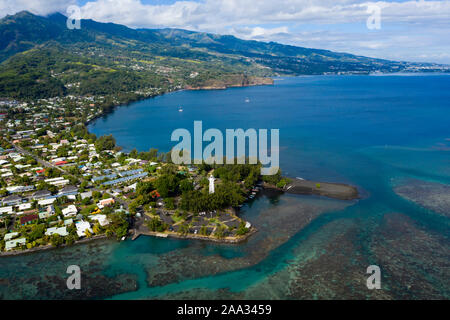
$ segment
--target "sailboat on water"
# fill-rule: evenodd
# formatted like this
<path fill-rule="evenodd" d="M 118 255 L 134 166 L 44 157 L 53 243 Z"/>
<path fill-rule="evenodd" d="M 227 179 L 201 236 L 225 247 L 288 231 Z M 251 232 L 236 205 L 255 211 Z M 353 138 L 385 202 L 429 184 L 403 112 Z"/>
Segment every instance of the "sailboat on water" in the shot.
<path fill-rule="evenodd" d="M 183 109 L 180 105 L 178 109 L 179 112 L 183 112 Z"/>
<path fill-rule="evenodd" d="M 248 103 L 250 102 L 250 99 L 247 97 L 246 96 L 245 102 Z"/>

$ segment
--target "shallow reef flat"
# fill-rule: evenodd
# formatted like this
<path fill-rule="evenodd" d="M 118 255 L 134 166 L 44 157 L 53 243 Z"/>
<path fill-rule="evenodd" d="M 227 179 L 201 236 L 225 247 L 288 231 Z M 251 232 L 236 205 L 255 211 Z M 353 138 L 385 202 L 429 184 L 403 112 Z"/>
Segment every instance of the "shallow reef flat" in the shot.
<path fill-rule="evenodd" d="M 397 194 L 419 205 L 446 217 L 450 217 L 450 185 L 413 179 L 409 179 L 400 185 L 396 186 L 394 190 Z"/>
<path fill-rule="evenodd" d="M 261 299 L 269 293 L 272 299 L 391 299 L 389 292 L 382 290 L 368 290 L 366 284 L 366 267 L 372 264 L 369 256 L 365 254 L 360 240 L 361 225 L 349 219 L 344 218 L 333 221 L 323 226 L 292 251 L 294 257 L 287 267 L 251 287 L 246 291 L 245 298 L 250 299 Z"/>
<path fill-rule="evenodd" d="M 339 211 L 352 204 L 352 202 L 326 199 L 312 198 L 308 196 L 300 196 L 286 195 L 279 199 L 275 197 L 260 199 L 253 208 L 248 208 L 248 212 L 244 212 L 243 218 L 250 221 L 259 231 L 242 244 L 236 245 L 222 244 L 212 250 L 209 244 L 196 242 L 185 248 L 160 255 L 158 265 L 147 269 L 148 278 L 147 280 L 150 287 L 167 285 L 175 282 L 227 272 L 253 266 L 265 259 L 271 251 L 280 246 L 322 214 L 332 211 Z"/>
<path fill-rule="evenodd" d="M 421 226 L 408 216 L 400 213 L 385 214 L 381 224 L 372 235 L 371 250 L 384 275 L 383 279 L 392 297 L 396 299 L 450 299 L 450 240 L 442 234 L 427 229 Z"/>
<path fill-rule="evenodd" d="M 8 268 L 0 268 L 0 299 L 4 300 L 17 299 L 95 299 L 107 297 L 112 295 L 137 290 L 137 275 L 124 273 L 111 276 L 106 275 L 103 271 L 106 267 L 108 258 L 116 247 L 118 243 L 108 240 L 98 240 L 93 242 L 77 245 L 71 247 L 52 250 L 12 257 L 0 258 L 0 265 L 8 263 Z M 80 265 L 82 280 L 80 290 L 67 290 L 66 281 L 69 276 L 66 272 L 68 265 Z"/>
<path fill-rule="evenodd" d="M 226 298 L 237 299 L 381 299 L 385 300 L 398 299 L 448 299 L 450 295 L 450 243 L 448 239 L 439 234 L 421 227 L 407 215 L 399 213 L 386 213 L 379 218 L 356 222 L 349 219 L 338 219 L 321 227 L 319 232 L 315 233 L 295 249 L 286 267 L 253 284 L 244 290 L 233 292 L 225 288 L 216 291 L 212 290 L 202 291 L 208 299 Z M 366 271 L 368 265 L 379 265 L 381 272 L 381 290 L 368 290 L 366 284 L 367 276 Z M 188 290 L 170 294 L 165 298 L 192 298 L 199 290 Z M 364 224 L 368 222 L 373 223 L 373 233 L 367 234 Z"/>

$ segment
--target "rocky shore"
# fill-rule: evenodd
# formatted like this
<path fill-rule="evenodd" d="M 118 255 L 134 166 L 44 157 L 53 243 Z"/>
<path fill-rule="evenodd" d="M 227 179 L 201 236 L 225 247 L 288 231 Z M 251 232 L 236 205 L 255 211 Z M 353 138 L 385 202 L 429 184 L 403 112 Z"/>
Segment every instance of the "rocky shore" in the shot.
<path fill-rule="evenodd" d="M 268 184 L 264 184 L 264 188 L 275 189 L 284 192 L 292 194 L 315 195 L 325 196 L 331 198 L 342 200 L 353 200 L 359 198 L 359 193 L 356 187 L 344 184 L 338 183 L 321 182 L 295 179 L 291 183 L 287 184 L 284 188 L 278 188 L 272 185 Z"/>
<path fill-rule="evenodd" d="M 101 235 L 96 235 L 89 238 L 84 238 L 80 240 L 76 241 L 71 245 L 63 244 L 60 246 L 56 247 L 52 245 L 48 245 L 35 247 L 30 249 L 19 250 L 15 250 L 3 252 L 0 252 L 0 257 L 14 256 L 32 253 L 42 251 L 51 250 L 59 248 L 67 247 L 79 244 L 90 242 L 94 240 L 102 239 L 106 239 L 108 237 L 104 234 L 99 234 Z"/>
<path fill-rule="evenodd" d="M 153 236 L 163 238 L 172 237 L 170 238 L 200 240 L 216 242 L 233 244 L 240 243 L 248 239 L 252 235 L 257 232 L 256 228 L 252 227 L 249 232 L 242 236 L 236 237 L 232 237 L 216 238 L 212 236 L 204 236 L 196 234 L 187 234 L 183 235 L 175 232 L 166 232 L 162 233 L 149 231 L 145 231 L 134 229 L 131 233 L 133 234 L 132 239 L 133 240 L 137 239 L 140 235 L 149 236 Z"/>
<path fill-rule="evenodd" d="M 222 79 L 212 79 L 208 80 L 202 85 L 197 87 L 195 86 L 186 86 L 185 89 L 188 90 L 220 90 L 235 87 L 242 87 L 264 85 L 273 85 L 275 81 L 271 78 L 261 77 L 242 75 L 236 75 L 228 76 Z"/>

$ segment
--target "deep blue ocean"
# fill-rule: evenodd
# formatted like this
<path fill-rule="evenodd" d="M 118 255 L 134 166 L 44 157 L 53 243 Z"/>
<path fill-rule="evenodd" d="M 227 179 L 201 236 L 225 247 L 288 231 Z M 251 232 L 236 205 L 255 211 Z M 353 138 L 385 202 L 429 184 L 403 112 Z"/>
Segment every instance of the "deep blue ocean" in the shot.
<path fill-rule="evenodd" d="M 450 75 L 391 75 L 387 76 L 309 76 L 290 78 L 277 78 L 274 85 L 206 91 L 180 91 L 124 106 L 90 124 L 89 130 L 98 135 L 113 134 L 118 144 L 128 151 L 135 147 L 142 152 L 154 147 L 167 153 L 176 143 L 170 141 L 171 132 L 179 127 L 193 130 L 193 121 L 203 120 L 203 128 L 234 129 L 280 129 L 280 164 L 284 175 L 322 181 L 349 183 L 358 187 L 363 198 L 356 201 L 339 201 L 320 197 L 265 194 L 243 207 L 241 214 L 260 230 L 244 244 L 230 245 L 193 241 L 142 237 L 135 241 L 115 242 L 109 240 L 17 257 L 0 259 L 0 298 L 96 298 L 131 299 L 151 298 L 216 299 L 220 298 L 241 299 L 423 299 L 450 298 Z M 82 291 L 74 293 L 65 289 L 66 267 L 71 264 L 80 265 L 84 279 Z M 366 285 L 368 265 L 378 265 L 382 271 L 381 290 L 369 290 Z"/>

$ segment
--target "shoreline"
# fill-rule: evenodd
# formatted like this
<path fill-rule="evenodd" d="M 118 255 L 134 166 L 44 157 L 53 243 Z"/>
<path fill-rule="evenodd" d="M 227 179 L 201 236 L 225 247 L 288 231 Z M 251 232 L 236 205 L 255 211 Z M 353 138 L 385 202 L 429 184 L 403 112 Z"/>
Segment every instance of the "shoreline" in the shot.
<path fill-rule="evenodd" d="M 244 236 L 238 238 L 226 237 L 221 239 L 208 236 L 190 234 L 182 235 L 175 232 L 163 232 L 165 233 L 148 231 L 146 232 L 138 231 L 135 229 L 132 230 L 133 236 L 131 240 L 133 241 L 141 236 L 145 236 L 161 238 L 171 238 L 183 240 L 198 240 L 214 242 L 218 243 L 231 244 L 236 244 L 241 243 L 248 239 L 251 235 L 255 234 L 258 230 L 253 226 Z"/>
<path fill-rule="evenodd" d="M 52 245 L 48 245 L 22 250 L 15 250 L 3 252 L 0 252 L 0 258 L 4 257 L 8 257 L 28 254 L 37 253 L 42 251 L 46 251 L 54 249 L 58 249 L 62 248 L 75 246 L 80 244 L 84 244 L 93 241 L 101 239 L 108 239 L 108 237 L 104 234 L 100 235 L 96 235 L 90 238 L 86 238 L 79 240 L 78 240 L 71 245 L 63 244 L 60 246 L 56 247 Z"/>

